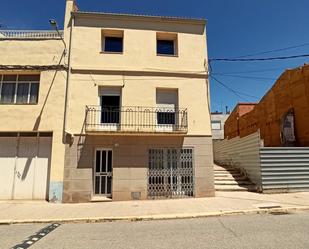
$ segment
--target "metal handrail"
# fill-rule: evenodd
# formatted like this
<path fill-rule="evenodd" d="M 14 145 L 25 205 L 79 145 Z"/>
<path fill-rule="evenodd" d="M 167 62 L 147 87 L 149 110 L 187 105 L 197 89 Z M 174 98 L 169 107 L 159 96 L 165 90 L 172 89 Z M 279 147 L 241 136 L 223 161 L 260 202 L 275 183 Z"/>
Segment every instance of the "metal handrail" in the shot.
<path fill-rule="evenodd" d="M 110 106 L 100 107 L 102 106 L 86 106 L 86 112 L 85 127 L 86 131 L 130 132 L 134 132 L 175 133 L 187 133 L 188 126 L 187 108 L 155 107 L 129 106 L 114 107 Z"/>

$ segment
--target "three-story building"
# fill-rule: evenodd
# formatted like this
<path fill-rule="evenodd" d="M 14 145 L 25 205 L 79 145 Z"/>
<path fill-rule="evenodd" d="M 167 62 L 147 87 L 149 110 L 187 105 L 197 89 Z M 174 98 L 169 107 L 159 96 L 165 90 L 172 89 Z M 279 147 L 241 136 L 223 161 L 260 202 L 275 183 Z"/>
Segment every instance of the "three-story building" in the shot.
<path fill-rule="evenodd" d="M 85 12 L 77 10 L 75 1 L 67 0 L 64 29 L 64 39 L 67 46 L 66 59 L 64 65 L 66 72 L 61 85 L 57 90 L 61 92 L 59 99 L 49 114 L 52 118 L 58 112 L 62 114 L 56 117 L 57 121 L 50 123 L 50 131 L 55 123 L 57 129 L 62 130 L 62 142 L 51 146 L 59 147 L 64 153 L 52 153 L 50 172 L 55 168 L 64 169 L 59 189 L 55 192 L 60 193 L 63 189 L 62 202 L 82 202 L 106 200 L 120 200 L 185 197 L 202 197 L 214 195 L 212 146 L 209 100 L 209 84 L 207 70 L 206 22 L 202 19 L 193 19 L 169 17 Z M 15 132 L 25 128 L 21 123 L 19 127 L 11 127 Z M 57 165 L 53 164 L 54 156 L 62 158 Z M 16 106 L 12 115 L 16 115 L 21 106 Z M 4 124 L 0 131 L 7 129 Z M 0 106 L 4 110 L 9 106 Z M 32 122 L 37 117 L 31 117 Z"/>

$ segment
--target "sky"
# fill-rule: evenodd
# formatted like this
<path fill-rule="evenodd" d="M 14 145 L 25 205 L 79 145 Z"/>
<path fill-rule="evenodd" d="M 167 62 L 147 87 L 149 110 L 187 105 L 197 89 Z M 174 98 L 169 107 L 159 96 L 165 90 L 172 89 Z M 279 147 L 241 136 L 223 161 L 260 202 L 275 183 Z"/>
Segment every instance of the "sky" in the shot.
<path fill-rule="evenodd" d="M 309 54 L 309 0 L 303 0 L 182 0 L 114 0 L 110 1 L 100 0 L 77 0 L 79 10 L 138 14 L 161 15 L 201 18 L 207 18 L 207 31 L 208 53 L 209 58 L 231 58 L 259 53 L 258 55 L 245 58 L 259 58 Z M 226 105 L 231 111 L 238 102 L 257 102 L 268 91 L 285 69 L 297 67 L 309 62 L 309 57 L 278 61 L 277 60 L 258 62 L 229 62 L 211 61 L 212 75 L 217 81 L 211 78 L 211 101 L 212 111 L 224 111 Z M 65 0 L 39 0 L 15 1 L 0 0 L 0 24 L 2 29 L 50 29 L 48 19 L 55 18 L 62 27 L 65 4 Z M 276 50 L 291 47 L 295 48 L 260 54 L 260 52 Z"/>

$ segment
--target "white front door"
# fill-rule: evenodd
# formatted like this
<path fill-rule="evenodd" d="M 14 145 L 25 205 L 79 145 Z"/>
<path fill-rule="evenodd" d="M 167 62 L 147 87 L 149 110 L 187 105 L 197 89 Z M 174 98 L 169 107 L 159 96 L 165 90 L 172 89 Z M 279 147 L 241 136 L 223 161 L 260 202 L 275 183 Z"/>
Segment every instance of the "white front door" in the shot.
<path fill-rule="evenodd" d="M 94 194 L 100 196 L 102 196 L 111 197 L 112 191 L 112 150 L 110 149 L 96 149 L 95 154 L 94 176 Z"/>

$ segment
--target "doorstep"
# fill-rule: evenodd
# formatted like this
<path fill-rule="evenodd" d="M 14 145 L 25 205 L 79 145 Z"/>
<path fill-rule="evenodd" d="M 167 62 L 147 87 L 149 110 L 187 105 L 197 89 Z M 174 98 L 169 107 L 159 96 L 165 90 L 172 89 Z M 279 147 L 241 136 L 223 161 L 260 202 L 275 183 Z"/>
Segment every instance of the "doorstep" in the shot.
<path fill-rule="evenodd" d="M 93 198 L 92 196 L 91 202 L 110 202 L 113 200 L 111 198 L 103 196 L 94 196 Z"/>

